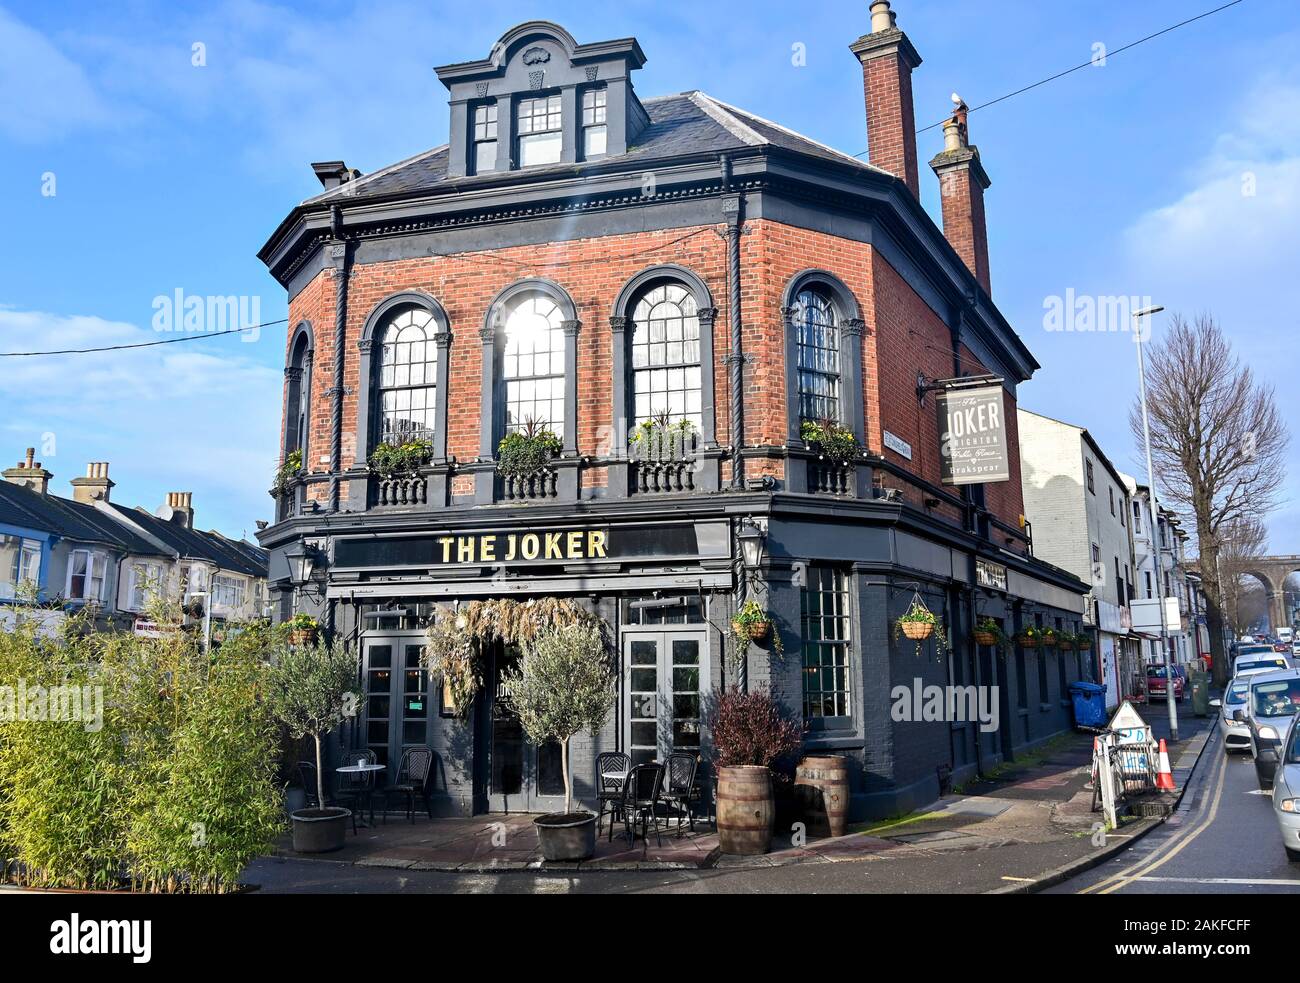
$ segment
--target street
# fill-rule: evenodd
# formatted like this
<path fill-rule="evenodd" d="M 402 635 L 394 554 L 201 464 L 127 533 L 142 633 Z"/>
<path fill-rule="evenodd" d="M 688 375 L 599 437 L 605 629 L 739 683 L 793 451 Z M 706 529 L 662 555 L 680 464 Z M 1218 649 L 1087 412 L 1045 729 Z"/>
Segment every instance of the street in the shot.
<path fill-rule="evenodd" d="M 1272 813 L 1270 793 L 1260 792 L 1250 754 L 1224 754 L 1220 730 L 1216 729 L 1176 814 L 1132 847 L 1099 866 L 1051 889 L 1047 893 L 1124 894 L 1218 893 L 1220 894 L 1300 892 L 1300 866 L 1287 862 Z"/>

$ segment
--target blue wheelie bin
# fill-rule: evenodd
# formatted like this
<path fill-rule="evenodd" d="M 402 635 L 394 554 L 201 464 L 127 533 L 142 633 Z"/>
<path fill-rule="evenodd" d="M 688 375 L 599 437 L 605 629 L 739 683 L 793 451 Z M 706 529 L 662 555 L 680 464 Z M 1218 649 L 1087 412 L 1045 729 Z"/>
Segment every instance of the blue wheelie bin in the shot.
<path fill-rule="evenodd" d="M 1103 727 L 1106 721 L 1105 698 L 1106 686 L 1082 680 L 1069 684 L 1069 691 L 1072 699 L 1075 727 Z"/>

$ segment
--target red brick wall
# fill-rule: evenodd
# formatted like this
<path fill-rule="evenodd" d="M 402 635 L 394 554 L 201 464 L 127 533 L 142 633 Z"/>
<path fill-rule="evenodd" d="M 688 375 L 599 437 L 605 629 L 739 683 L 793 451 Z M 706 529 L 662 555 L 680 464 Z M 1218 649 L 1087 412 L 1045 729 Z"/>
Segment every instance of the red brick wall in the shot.
<path fill-rule="evenodd" d="M 344 385 L 352 391 L 344 400 L 344 467 L 354 460 L 359 358 L 356 342 L 371 311 L 390 294 L 407 289 L 424 289 L 444 304 L 451 326 L 448 452 L 464 462 L 478 458 L 481 363 L 480 329 L 493 298 L 512 282 L 531 277 L 550 278 L 570 293 L 583 326 L 578 338 L 578 451 L 601 456 L 612 447 L 612 337 L 608 322 L 617 295 L 627 281 L 650 266 L 672 262 L 693 270 L 710 286 L 718 312 L 714 333 L 716 433 L 719 444 L 727 445 L 730 396 L 725 358 L 730 346 L 725 240 L 710 226 L 355 266 L 350 284 Z M 870 245 L 760 219 L 749 223 L 742 241 L 742 316 L 746 354 L 744 405 L 746 442 L 748 446 L 784 444 L 787 424 L 782 297 L 792 277 L 806 268 L 826 269 L 840 278 L 857 299 L 865 323 L 862 373 L 867 447 L 934 483 L 939 483 L 939 449 L 933 397 L 921 408 L 914 395 L 917 371 L 935 379 L 952 376 L 951 339 L 946 325 Z M 326 270 L 290 304 L 290 326 L 309 319 L 315 330 L 316 351 L 313 377 L 310 472 L 328 471 L 318 458 L 330 450 L 330 399 L 324 394 L 333 384 L 334 273 Z M 988 503 L 1003 520 L 1015 524 L 1021 511 L 1014 403 L 1008 399 L 1007 416 L 1015 480 L 988 488 Z M 914 446 L 911 462 L 883 447 L 882 434 L 886 428 Z M 783 475 L 779 458 L 754 463 L 749 473 Z M 458 476 L 456 492 L 469 491 L 470 476 Z M 604 481 L 602 474 L 591 473 L 589 484 Z"/>
<path fill-rule="evenodd" d="M 943 171 L 940 178 L 943 228 L 945 236 L 986 291 L 991 294 L 991 289 L 984 193 L 978 182 L 974 181 L 968 165 Z"/>
<path fill-rule="evenodd" d="M 920 196 L 911 72 L 898 54 L 888 54 L 863 62 L 864 85 L 870 162 L 903 180 L 915 196 Z"/>

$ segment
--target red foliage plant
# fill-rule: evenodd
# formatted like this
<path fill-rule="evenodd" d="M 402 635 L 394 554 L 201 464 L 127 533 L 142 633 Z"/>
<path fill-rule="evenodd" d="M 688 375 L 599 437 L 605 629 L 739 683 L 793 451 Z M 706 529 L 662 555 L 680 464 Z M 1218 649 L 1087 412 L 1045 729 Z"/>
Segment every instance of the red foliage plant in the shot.
<path fill-rule="evenodd" d="M 802 744 L 802 729 L 799 724 L 785 716 L 779 704 L 765 687 L 746 693 L 734 687 L 722 692 L 715 692 L 711 725 L 715 764 L 720 767 L 751 765 L 771 767 L 778 759 L 798 753 Z M 777 778 L 786 777 L 775 772 Z"/>

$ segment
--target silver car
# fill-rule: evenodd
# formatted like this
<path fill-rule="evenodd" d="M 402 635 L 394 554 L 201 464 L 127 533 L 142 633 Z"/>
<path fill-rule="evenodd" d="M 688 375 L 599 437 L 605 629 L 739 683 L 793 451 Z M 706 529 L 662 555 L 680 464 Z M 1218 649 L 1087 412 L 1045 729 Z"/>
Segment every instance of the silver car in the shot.
<path fill-rule="evenodd" d="M 1274 780 L 1273 791 L 1273 809 L 1282 837 L 1287 859 L 1293 862 L 1300 862 L 1300 727 L 1295 726 L 1294 718 L 1285 740 Z"/>
<path fill-rule="evenodd" d="M 1249 676 L 1249 687 L 1244 707 L 1233 712 L 1233 721 L 1244 723 L 1248 730 L 1252 755 L 1260 790 L 1271 789 L 1281 756 L 1282 745 L 1294 717 L 1300 709 L 1300 670 L 1286 670 Z"/>
<path fill-rule="evenodd" d="M 1217 699 L 1210 701 L 1210 706 L 1219 709 L 1221 727 L 1223 734 L 1225 751 L 1249 751 L 1251 746 L 1249 729 L 1246 724 L 1233 719 L 1234 711 L 1243 709 L 1246 701 L 1249 684 L 1249 679 L 1238 677 L 1233 679 L 1225 690 L 1222 700 Z"/>

